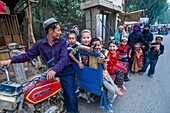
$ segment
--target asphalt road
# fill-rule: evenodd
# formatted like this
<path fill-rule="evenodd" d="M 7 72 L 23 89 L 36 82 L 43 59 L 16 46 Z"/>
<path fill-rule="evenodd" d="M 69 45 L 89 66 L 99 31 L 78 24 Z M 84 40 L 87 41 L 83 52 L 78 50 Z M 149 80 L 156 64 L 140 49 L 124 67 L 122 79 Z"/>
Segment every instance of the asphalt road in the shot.
<path fill-rule="evenodd" d="M 128 90 L 129 91 L 125 92 L 123 97 L 117 97 L 113 103 L 113 107 L 114 113 L 170 113 L 170 43 L 170 35 L 168 35 L 164 37 L 163 44 L 165 45 L 165 49 L 164 53 L 159 59 L 156 67 L 156 71 L 153 78 L 148 77 L 147 74 L 143 75 L 131 75 L 131 81 L 125 84 Z M 99 107 L 99 101 L 92 103 L 88 104 L 85 100 L 81 99 L 79 99 L 79 107 L 80 113 L 105 113 L 105 111 Z"/>

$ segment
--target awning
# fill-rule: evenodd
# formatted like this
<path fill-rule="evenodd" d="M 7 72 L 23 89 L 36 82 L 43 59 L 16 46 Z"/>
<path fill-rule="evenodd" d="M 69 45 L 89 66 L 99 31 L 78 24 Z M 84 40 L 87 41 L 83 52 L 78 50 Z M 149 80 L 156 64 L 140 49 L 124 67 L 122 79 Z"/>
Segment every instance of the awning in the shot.
<path fill-rule="evenodd" d="M 8 6 L 6 6 L 6 4 L 0 0 L 0 14 L 10 14 L 10 11 Z"/>
<path fill-rule="evenodd" d="M 139 10 L 137 11 L 125 13 L 121 13 L 119 14 L 119 18 L 123 21 L 129 22 L 134 21 L 140 21 L 140 19 L 141 15 L 144 10 Z"/>
<path fill-rule="evenodd" d="M 124 24 L 126 25 L 130 25 L 139 24 L 139 21 L 133 21 L 129 22 L 125 21 Z"/>
<path fill-rule="evenodd" d="M 19 1 L 20 0 L 0 0 L 1 1 L 5 3 L 7 7 L 8 6 L 9 7 L 10 11 L 13 11 L 15 7 Z"/>

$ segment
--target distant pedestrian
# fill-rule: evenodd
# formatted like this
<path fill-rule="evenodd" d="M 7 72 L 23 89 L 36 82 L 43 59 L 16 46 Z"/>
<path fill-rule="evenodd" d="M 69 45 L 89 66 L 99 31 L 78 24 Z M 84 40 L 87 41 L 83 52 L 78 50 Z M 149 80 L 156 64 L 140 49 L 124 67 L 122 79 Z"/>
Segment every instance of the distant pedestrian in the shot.
<path fill-rule="evenodd" d="M 143 46 L 141 47 L 143 50 L 144 46 L 146 48 L 148 48 L 149 45 L 148 44 L 144 38 L 143 39 L 143 34 L 141 33 L 141 29 L 139 24 L 135 24 L 133 28 L 133 32 L 131 33 L 130 34 L 128 38 L 128 44 L 130 47 L 131 49 L 132 47 L 132 52 L 131 56 L 134 56 L 135 50 L 134 52 L 134 47 L 136 46 L 133 46 L 137 43 L 141 43 L 139 44 Z M 132 67 L 132 62 L 130 59 L 129 62 L 130 68 L 132 68 L 131 65 Z"/>
<path fill-rule="evenodd" d="M 151 44 L 153 40 L 153 35 L 150 31 L 150 25 L 145 25 L 142 32 L 143 36 L 143 37 L 148 44 Z"/>
<path fill-rule="evenodd" d="M 148 45 L 152 45 L 151 44 L 153 40 L 153 35 L 150 31 L 150 26 L 149 25 L 145 25 L 142 32 L 143 36 L 143 37 L 147 43 Z M 144 54 L 144 65 L 145 63 L 145 62 L 148 56 L 149 50 L 149 46 L 146 48 L 146 46 L 143 50 Z"/>
<path fill-rule="evenodd" d="M 134 46 L 134 53 L 131 60 L 132 62 L 131 71 L 135 74 L 142 70 L 144 57 L 142 49 L 140 44 L 138 43 L 137 42 Z"/>
<path fill-rule="evenodd" d="M 155 71 L 155 67 L 157 63 L 159 56 L 164 53 L 164 46 L 161 42 L 163 41 L 163 36 L 162 35 L 158 35 L 155 40 L 155 43 L 152 43 L 150 47 L 150 50 L 148 56 L 150 56 L 146 59 L 146 63 L 145 63 L 144 67 L 143 67 L 141 72 L 144 73 L 147 69 L 148 65 L 150 65 L 150 68 L 148 72 L 148 76 L 150 76 L 152 78 Z"/>
<path fill-rule="evenodd" d="M 118 29 L 115 34 L 115 40 L 116 40 L 118 45 L 120 45 L 121 39 L 124 37 L 129 38 L 127 36 L 127 32 L 126 34 L 125 30 L 123 26 L 119 26 Z"/>
<path fill-rule="evenodd" d="M 130 34 L 128 38 L 128 45 L 133 49 L 135 44 L 137 43 L 141 43 L 146 46 L 148 46 L 147 42 L 146 41 L 143 37 L 143 34 L 141 33 L 141 29 L 139 24 L 135 24 L 133 28 L 133 32 L 131 33 Z"/>
<path fill-rule="evenodd" d="M 76 33 L 76 37 L 78 42 L 81 42 L 80 38 L 81 38 L 79 35 L 79 29 L 78 25 L 74 25 L 72 28 Z"/>

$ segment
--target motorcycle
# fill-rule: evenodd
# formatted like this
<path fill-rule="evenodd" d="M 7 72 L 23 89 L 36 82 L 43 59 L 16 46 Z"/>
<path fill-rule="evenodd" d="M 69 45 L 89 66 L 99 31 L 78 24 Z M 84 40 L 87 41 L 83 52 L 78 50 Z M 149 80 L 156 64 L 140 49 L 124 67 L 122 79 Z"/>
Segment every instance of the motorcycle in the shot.
<path fill-rule="evenodd" d="M 34 77 L 29 81 L 25 83 L 21 84 L 20 84 L 13 82 L 10 81 L 10 74 L 7 66 L 3 66 L 0 70 L 0 71 L 4 72 L 7 78 L 7 81 L 0 83 L 0 112 L 3 113 L 61 113 L 63 110 L 63 105 L 64 105 L 61 87 L 59 80 L 60 79 L 52 80 L 46 80 L 46 74 L 44 73 L 40 75 L 38 75 Z"/>

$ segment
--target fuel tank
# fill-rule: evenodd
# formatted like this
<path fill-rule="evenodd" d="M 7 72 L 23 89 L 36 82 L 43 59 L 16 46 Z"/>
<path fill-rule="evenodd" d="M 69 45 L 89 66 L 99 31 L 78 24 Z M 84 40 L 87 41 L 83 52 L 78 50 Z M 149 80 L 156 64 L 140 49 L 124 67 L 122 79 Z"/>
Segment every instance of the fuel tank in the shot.
<path fill-rule="evenodd" d="M 59 91 L 61 90 L 61 86 L 59 81 L 57 80 L 40 80 L 36 83 L 36 87 L 35 85 L 35 81 L 31 82 L 28 86 L 25 87 L 26 91 L 24 99 L 25 99 L 25 101 L 31 104 L 37 104 L 50 97 L 54 95 Z"/>

